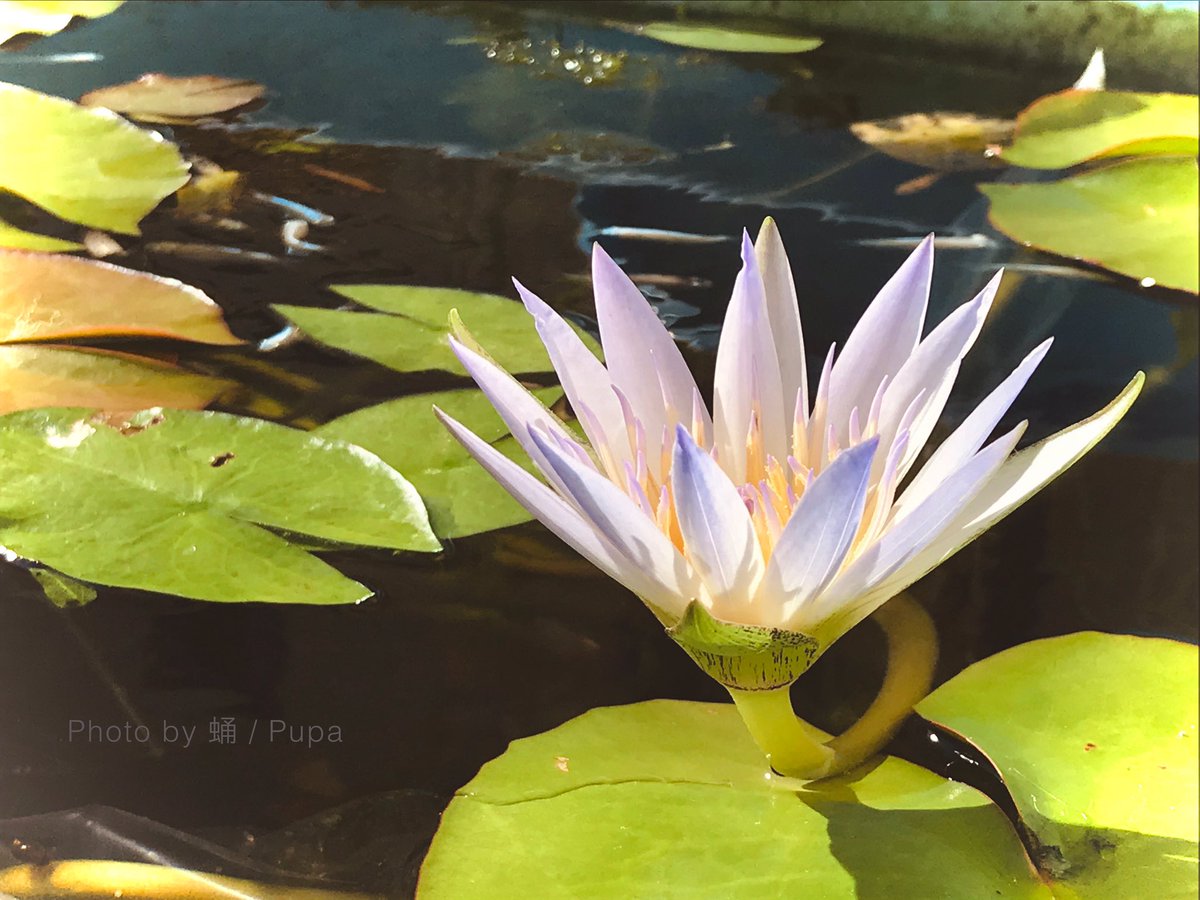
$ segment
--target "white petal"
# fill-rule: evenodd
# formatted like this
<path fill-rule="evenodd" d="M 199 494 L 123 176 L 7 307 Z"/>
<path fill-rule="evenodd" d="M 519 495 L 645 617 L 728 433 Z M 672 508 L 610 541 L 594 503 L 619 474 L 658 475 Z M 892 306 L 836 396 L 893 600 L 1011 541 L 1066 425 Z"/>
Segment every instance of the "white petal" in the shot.
<path fill-rule="evenodd" d="M 945 478 L 959 467 L 979 449 L 1019 394 L 1051 346 L 1052 339 L 1048 339 L 1032 351 L 966 418 L 943 442 L 917 473 L 897 502 L 897 513 L 909 508 L 929 495 Z"/>
<path fill-rule="evenodd" d="M 779 364 L 785 415 L 791 414 L 798 404 L 806 416 L 809 408 L 806 361 L 797 295 L 792 272 L 778 229 L 773 219 L 768 217 L 763 223 L 755 243 L 755 249 L 764 287 L 766 308 Z"/>
<path fill-rule="evenodd" d="M 784 406 L 779 366 L 754 249 L 748 236 L 743 234 L 742 267 L 737 277 L 722 329 L 715 366 L 714 393 L 714 416 L 715 442 L 722 465 L 737 484 L 746 482 L 746 438 L 753 416 L 757 413 L 764 443 L 764 454 L 783 460 L 789 453 L 785 424 L 793 410 Z"/>
<path fill-rule="evenodd" d="M 765 617 L 777 622 L 785 621 L 826 586 L 839 569 L 852 543 L 862 519 L 873 457 L 878 446 L 878 439 L 872 439 L 843 453 L 809 484 L 774 548 L 759 594 Z"/>
<path fill-rule="evenodd" d="M 678 523 L 688 557 L 703 578 L 713 605 L 712 610 L 718 618 L 730 618 L 746 624 L 745 610 L 751 603 L 763 570 L 763 560 L 751 518 L 742 497 L 727 475 L 707 453 L 698 447 L 684 428 L 678 426 L 671 472 L 671 483 Z"/>
<path fill-rule="evenodd" d="M 645 577 L 660 587 L 656 598 L 644 598 L 664 610 L 679 616 L 691 600 L 700 597 L 699 583 L 684 558 L 671 542 L 639 508 L 634 500 L 606 478 L 559 449 L 548 437 L 537 431 L 531 431 L 530 436 L 550 464 L 569 493 L 570 498 L 596 530 L 625 557 L 642 570 Z"/>
<path fill-rule="evenodd" d="M 536 478 L 451 417 L 435 407 L 435 414 L 467 450 L 519 503 L 550 530 L 594 565 L 642 598 L 666 612 L 682 616 L 683 610 L 674 594 L 649 576 L 642 567 L 616 549 L 574 508 Z"/>
<path fill-rule="evenodd" d="M 592 273 L 597 317 L 609 375 L 614 383 L 627 397 L 637 418 L 642 421 L 649 437 L 656 442 L 663 428 L 691 415 L 695 382 L 673 339 L 647 300 L 598 243 L 592 249 Z M 658 475 L 658 459 L 650 459 L 649 463 Z"/>
<path fill-rule="evenodd" d="M 985 486 L 995 475 L 1018 441 L 1026 426 L 1023 422 L 1017 428 L 988 445 L 951 476 L 928 498 L 903 517 L 890 523 L 876 543 L 862 551 L 837 577 L 826 592 L 817 598 L 808 610 L 801 610 L 799 614 L 807 629 L 821 626 L 826 633 L 834 621 L 839 631 L 848 630 L 847 622 L 857 622 L 870 613 L 868 598 L 874 598 L 873 589 L 923 550 L 950 526 L 958 514 Z"/>
<path fill-rule="evenodd" d="M 922 332 L 932 275 L 933 239 L 931 235 L 925 238 L 880 291 L 854 328 L 833 368 L 830 395 L 830 421 L 835 425 L 839 440 L 844 446 L 846 425 L 850 410 L 857 406 L 866 410 L 869 406 L 883 376 L 894 377 L 916 347 Z"/>
<path fill-rule="evenodd" d="M 566 321 L 543 301 L 514 279 L 514 284 L 527 310 L 531 314 L 570 403 L 577 412 L 584 406 L 591 416 L 580 416 L 580 422 L 593 447 L 606 446 L 618 466 L 631 458 L 623 416 L 608 371 Z"/>

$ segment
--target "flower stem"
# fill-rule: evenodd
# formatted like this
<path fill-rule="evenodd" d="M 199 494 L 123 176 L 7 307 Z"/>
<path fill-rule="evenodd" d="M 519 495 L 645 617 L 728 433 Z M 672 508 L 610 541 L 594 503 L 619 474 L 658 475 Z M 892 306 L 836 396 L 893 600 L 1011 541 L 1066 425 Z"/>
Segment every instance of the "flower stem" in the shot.
<path fill-rule="evenodd" d="M 767 755 L 772 767 L 782 775 L 810 780 L 843 773 L 866 761 L 887 743 L 914 706 L 929 690 L 937 655 L 937 637 L 931 618 L 918 603 L 903 595 L 892 599 L 872 617 L 885 631 L 889 656 L 887 671 L 877 697 L 855 724 L 834 739 L 794 715 L 788 687 L 762 691 L 729 691 L 757 745 Z"/>

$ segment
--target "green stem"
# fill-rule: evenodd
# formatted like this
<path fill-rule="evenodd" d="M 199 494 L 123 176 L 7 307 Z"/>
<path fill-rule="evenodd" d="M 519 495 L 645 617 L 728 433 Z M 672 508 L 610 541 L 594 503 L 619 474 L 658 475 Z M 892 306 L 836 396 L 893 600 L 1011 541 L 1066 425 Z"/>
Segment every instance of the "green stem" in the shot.
<path fill-rule="evenodd" d="M 916 703 L 929 691 L 937 655 L 937 640 L 933 623 L 920 605 L 906 596 L 895 597 L 882 607 L 873 618 L 885 631 L 889 656 L 886 675 L 877 696 L 857 722 L 834 739 L 794 715 L 788 686 L 765 691 L 741 691 L 730 688 L 730 693 L 757 745 L 767 755 L 773 769 L 783 775 L 810 780 L 835 775 L 851 770 L 878 752 L 890 739 Z"/>

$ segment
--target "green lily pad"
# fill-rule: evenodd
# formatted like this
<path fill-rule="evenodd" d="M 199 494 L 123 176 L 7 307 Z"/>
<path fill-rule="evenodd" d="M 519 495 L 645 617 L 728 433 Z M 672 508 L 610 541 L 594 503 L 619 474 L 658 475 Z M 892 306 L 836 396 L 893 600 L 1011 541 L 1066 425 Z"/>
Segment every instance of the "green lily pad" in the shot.
<path fill-rule="evenodd" d="M 513 373 L 551 372 L 552 365 L 530 317 L 519 302 L 499 296 L 442 288 L 387 285 L 333 285 L 334 292 L 379 312 L 371 313 L 282 305 L 273 307 L 317 342 L 373 360 L 401 372 L 440 370 L 465 373 L 446 341 L 448 314 L 456 308 L 467 325 L 499 365 Z M 591 337 L 576 329 L 599 357 L 599 346 Z"/>
<path fill-rule="evenodd" d="M 1033 168 L 1060 169 L 1099 157 L 1144 155 L 1196 156 L 1200 134 L 1200 108 L 1197 96 L 1171 93 L 1147 94 L 1072 89 L 1041 98 L 1018 116 L 1014 143 L 1002 152 L 1002 158 L 1011 164 Z"/>
<path fill-rule="evenodd" d="M 1198 792 L 1197 719 L 1198 654 L 1196 646 L 1172 641 L 1091 632 L 1033 641 L 974 664 L 918 704 L 918 713 L 963 735 L 990 756 L 1007 783 L 1021 815 L 1040 845 L 1039 864 L 1081 900 L 1125 900 L 1136 896 L 1168 900 L 1196 897 Z"/>
<path fill-rule="evenodd" d="M 66 220 L 94 228 L 126 234 L 138 234 L 138 222 L 162 200 L 183 185 L 188 179 L 188 168 L 176 147 L 155 133 L 140 129 L 107 110 L 88 109 L 69 101 L 10 84 L 0 83 L 0 118 L 10 136 L 0 143 L 0 189 L 12 192 Z"/>
<path fill-rule="evenodd" d="M 315 429 L 315 434 L 364 447 L 392 467 L 405 473 L 424 501 L 434 533 L 445 539 L 463 537 L 528 521 L 532 517 L 481 467 L 438 421 L 431 410 L 436 405 L 532 473 L 537 471 L 485 396 L 479 390 L 453 390 L 405 397 L 352 412 Z M 533 391 L 543 403 L 551 404 L 563 393 L 558 387 Z"/>
<path fill-rule="evenodd" d="M 68 252 L 83 249 L 83 245 L 79 243 L 37 234 L 25 231 L 0 219 L 0 247 L 45 252 Z"/>
<path fill-rule="evenodd" d="M 79 409 L 40 409 L 0 416 L 0 545 L 82 581 L 165 592 L 205 600 L 328 604 L 360 601 L 372 593 L 268 529 L 295 533 L 326 541 L 420 551 L 439 550 L 416 490 L 395 471 L 363 449 L 264 421 L 208 412 L 149 410 L 116 420 Z"/>
<path fill-rule="evenodd" d="M 990 220 L 995 227 L 1013 239 L 1051 253 L 1083 260 L 1131 277 L 1194 293 L 1198 291 L 1198 181 L 1196 160 L 1177 158 L 1139 158 L 1116 163 L 1052 183 L 1010 184 L 982 184 L 979 189 L 991 199 Z"/>
<path fill-rule="evenodd" d="M 677 22 L 656 22 L 640 26 L 639 33 L 666 43 L 690 48 L 740 53 L 794 54 L 811 51 L 824 43 L 819 38 L 767 33 Z"/>
<path fill-rule="evenodd" d="M 0 45 L 17 34 L 27 33 L 46 35 L 55 33 L 66 27 L 74 16 L 95 18 L 109 14 L 123 4 L 124 0 L 0 0 Z"/>
<path fill-rule="evenodd" d="M 864 898 L 921 897 L 1046 898 L 1052 896 L 1034 874 L 1015 834 L 998 808 L 977 792 L 892 757 L 856 776 L 807 785 L 772 776 L 732 705 L 652 700 L 628 706 L 593 710 L 548 732 L 516 742 L 457 793 L 445 813 L 421 872 L 418 900 L 543 897 L 759 900 L 764 897 Z"/>

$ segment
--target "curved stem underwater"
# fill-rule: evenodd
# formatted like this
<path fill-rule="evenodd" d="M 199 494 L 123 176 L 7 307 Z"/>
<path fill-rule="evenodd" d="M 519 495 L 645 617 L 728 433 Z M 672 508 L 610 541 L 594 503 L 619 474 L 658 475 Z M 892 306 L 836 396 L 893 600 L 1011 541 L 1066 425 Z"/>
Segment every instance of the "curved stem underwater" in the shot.
<path fill-rule="evenodd" d="M 832 738 L 795 715 L 788 686 L 766 691 L 729 691 L 758 747 L 767 755 L 773 769 L 781 775 L 809 780 L 840 774 L 854 768 L 875 754 L 889 741 L 915 704 L 929 692 L 937 656 L 937 635 L 931 619 L 918 603 L 903 594 L 890 600 L 872 616 L 884 630 L 888 649 L 888 665 L 884 680 L 874 701 L 857 721 L 841 735 Z"/>

